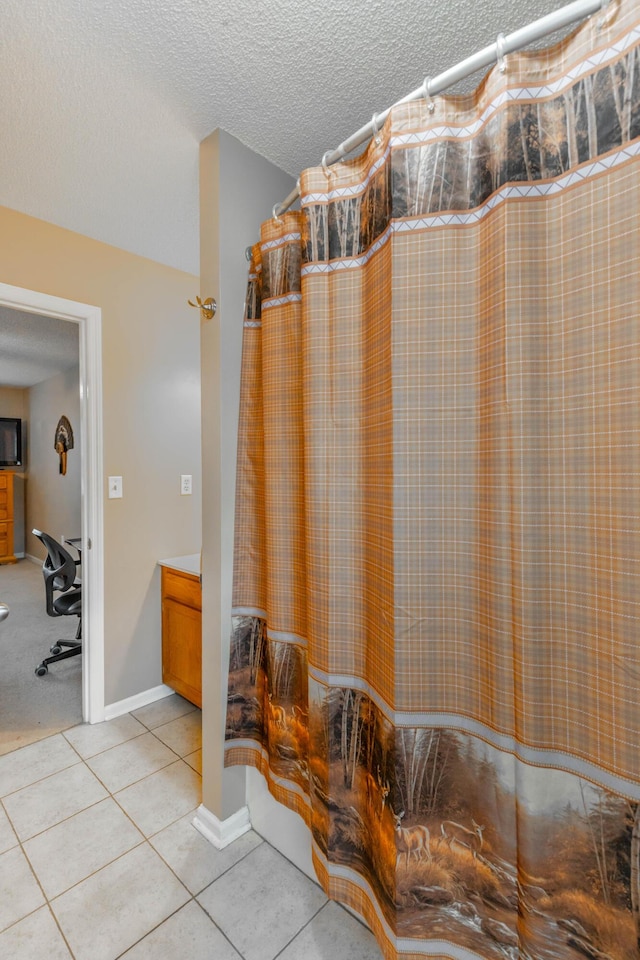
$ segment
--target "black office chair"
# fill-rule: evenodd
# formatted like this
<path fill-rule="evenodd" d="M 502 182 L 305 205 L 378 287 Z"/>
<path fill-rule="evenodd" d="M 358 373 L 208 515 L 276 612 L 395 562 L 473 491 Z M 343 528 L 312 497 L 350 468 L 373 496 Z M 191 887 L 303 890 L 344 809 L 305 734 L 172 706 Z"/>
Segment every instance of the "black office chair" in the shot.
<path fill-rule="evenodd" d="M 34 528 L 33 534 L 40 539 L 48 552 L 42 567 L 45 584 L 46 608 L 48 615 L 53 617 L 66 616 L 78 616 L 78 625 L 75 640 L 59 640 L 50 647 L 51 656 L 44 659 L 35 669 L 36 675 L 43 676 L 48 673 L 48 664 L 80 654 L 82 650 L 81 635 L 82 592 L 80 582 L 76 576 L 79 560 L 75 560 L 62 546 L 49 535 Z"/>

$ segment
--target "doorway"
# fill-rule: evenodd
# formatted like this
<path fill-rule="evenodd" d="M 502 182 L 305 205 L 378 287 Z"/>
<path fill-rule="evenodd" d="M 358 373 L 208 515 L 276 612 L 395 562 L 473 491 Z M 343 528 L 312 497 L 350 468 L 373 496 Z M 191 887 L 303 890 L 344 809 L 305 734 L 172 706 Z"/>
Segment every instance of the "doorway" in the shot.
<path fill-rule="evenodd" d="M 102 445 L 102 369 L 101 346 L 101 311 L 98 307 L 0 283 L 0 305 L 33 314 L 75 322 L 79 329 L 80 428 L 83 439 L 83 451 L 81 467 L 81 504 L 83 587 L 82 717 L 84 722 L 94 723 L 104 720 L 104 559 L 103 534 Z"/>

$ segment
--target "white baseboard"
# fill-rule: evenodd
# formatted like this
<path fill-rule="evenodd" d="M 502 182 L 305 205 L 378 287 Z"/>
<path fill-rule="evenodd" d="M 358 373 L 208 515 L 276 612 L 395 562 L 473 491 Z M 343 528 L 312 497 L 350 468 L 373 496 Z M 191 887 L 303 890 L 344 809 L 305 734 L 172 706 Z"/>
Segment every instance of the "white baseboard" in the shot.
<path fill-rule="evenodd" d="M 196 829 L 217 849 L 222 849 L 251 829 L 248 807 L 244 807 L 228 818 L 222 821 L 201 804 L 197 809 L 195 817 L 192 822 Z"/>
<path fill-rule="evenodd" d="M 163 698 L 174 694 L 175 690 L 164 684 L 157 686 L 130 697 L 105 706 L 104 715 L 104 720 L 109 720 L 138 709 Z"/>
<path fill-rule="evenodd" d="M 25 559 L 25 555 L 26 556 L 24 552 L 14 551 L 14 554 L 17 559 Z"/>
<path fill-rule="evenodd" d="M 42 566 L 43 560 L 35 556 L 28 553 L 24 553 L 24 558 L 33 563 L 37 564 L 38 566 Z"/>

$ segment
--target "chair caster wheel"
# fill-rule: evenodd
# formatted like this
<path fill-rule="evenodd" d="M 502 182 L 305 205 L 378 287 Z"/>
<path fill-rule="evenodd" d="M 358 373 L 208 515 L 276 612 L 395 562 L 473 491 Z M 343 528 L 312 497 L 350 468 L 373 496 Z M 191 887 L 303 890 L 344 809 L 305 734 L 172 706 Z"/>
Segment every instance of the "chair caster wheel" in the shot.
<path fill-rule="evenodd" d="M 61 646 L 60 645 L 56 643 L 50 647 L 50 650 L 51 654 L 55 655 L 59 654 L 62 650 Z"/>
<path fill-rule="evenodd" d="M 48 673 L 48 667 L 43 662 L 36 667 L 35 672 L 36 676 L 43 676 Z"/>

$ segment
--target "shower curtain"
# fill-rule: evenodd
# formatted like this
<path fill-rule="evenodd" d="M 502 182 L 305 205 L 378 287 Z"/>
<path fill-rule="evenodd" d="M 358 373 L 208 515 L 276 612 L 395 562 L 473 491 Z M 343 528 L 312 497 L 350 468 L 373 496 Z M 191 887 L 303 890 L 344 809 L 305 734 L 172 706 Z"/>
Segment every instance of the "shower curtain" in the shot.
<path fill-rule="evenodd" d="M 640 8 L 622 0 L 551 49 L 508 56 L 472 94 L 398 105 L 363 156 L 330 169 L 308 169 L 301 177 L 301 210 L 265 223 L 253 253 L 245 315 L 237 485 L 235 568 L 225 762 L 259 767 L 274 797 L 303 816 L 312 834 L 314 866 L 325 891 L 366 918 L 386 958 L 500 958 L 626 960 L 637 958 L 640 929 L 640 115 Z"/>

